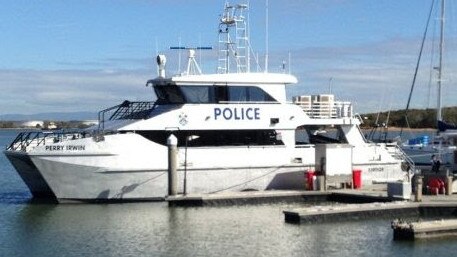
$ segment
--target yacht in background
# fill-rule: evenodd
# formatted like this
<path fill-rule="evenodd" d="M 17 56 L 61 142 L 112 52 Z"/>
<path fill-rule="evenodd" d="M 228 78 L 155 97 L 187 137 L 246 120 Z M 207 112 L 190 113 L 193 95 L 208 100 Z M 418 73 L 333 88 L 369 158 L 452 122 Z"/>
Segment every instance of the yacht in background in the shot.
<path fill-rule="evenodd" d="M 442 84 L 443 56 L 444 33 L 445 11 L 445 0 L 441 0 L 440 34 L 439 55 L 439 64 L 434 68 L 438 71 L 437 88 L 437 112 L 436 116 L 437 124 L 437 130 L 435 134 L 430 137 L 427 135 L 411 139 L 402 145 L 402 148 L 406 154 L 410 157 L 415 164 L 415 167 L 423 171 L 431 171 L 433 168 L 433 159 L 440 161 L 440 168 L 443 170 L 448 170 L 453 173 L 457 171 L 457 127 L 451 124 L 447 124 L 443 119 L 442 114 Z"/>

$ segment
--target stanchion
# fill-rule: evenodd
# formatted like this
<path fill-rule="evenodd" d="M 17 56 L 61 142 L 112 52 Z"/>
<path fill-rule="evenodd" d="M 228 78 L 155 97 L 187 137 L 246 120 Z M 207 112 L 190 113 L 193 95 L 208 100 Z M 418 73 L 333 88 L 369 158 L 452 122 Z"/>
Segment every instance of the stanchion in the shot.
<path fill-rule="evenodd" d="M 173 134 L 168 137 L 167 141 L 168 151 L 168 194 L 169 196 L 173 196 L 177 195 L 177 142 L 178 144 L 177 139 Z"/>
<path fill-rule="evenodd" d="M 415 198 L 415 202 L 421 202 L 422 200 L 422 194 L 423 180 L 422 176 L 416 176 L 416 183 Z"/>
<path fill-rule="evenodd" d="M 446 195 L 452 195 L 453 193 L 453 176 L 447 176 L 446 179 Z"/>

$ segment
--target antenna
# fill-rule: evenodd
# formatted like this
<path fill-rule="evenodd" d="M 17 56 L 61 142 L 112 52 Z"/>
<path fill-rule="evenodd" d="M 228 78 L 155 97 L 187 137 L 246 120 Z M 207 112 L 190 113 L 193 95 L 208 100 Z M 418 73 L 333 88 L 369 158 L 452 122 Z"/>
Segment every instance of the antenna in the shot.
<path fill-rule="evenodd" d="M 178 37 L 178 49 L 179 47 L 178 56 L 178 73 L 181 73 L 181 48 L 180 50 L 181 44 L 181 37 Z"/>
<path fill-rule="evenodd" d="M 265 73 L 269 72 L 268 71 L 268 64 L 269 46 L 268 42 L 269 40 L 269 36 L 268 32 L 269 28 L 269 17 L 268 4 L 268 0 L 266 0 L 266 19 L 265 24 L 266 22 L 266 27 L 265 46 L 266 50 L 265 59 Z"/>
<path fill-rule="evenodd" d="M 155 51 L 157 57 L 158 54 L 158 40 L 156 36 L 155 41 Z"/>
<path fill-rule="evenodd" d="M 170 50 L 189 50 L 189 52 L 187 68 L 185 75 L 198 75 L 202 74 L 202 72 L 196 60 L 195 59 L 195 50 L 212 50 L 212 47 L 189 47 L 180 46 L 176 47 L 170 47 Z"/>
<path fill-rule="evenodd" d="M 289 50 L 288 55 L 288 61 L 289 65 L 288 68 L 288 73 L 291 74 L 291 53 Z"/>
<path fill-rule="evenodd" d="M 246 64 L 247 66 L 247 72 L 250 72 L 251 60 L 250 54 L 251 52 L 251 48 L 250 41 L 248 41 L 247 44 L 246 58 L 247 60 Z M 247 21 L 246 36 L 249 37 L 250 37 L 250 11 L 248 11 L 247 14 Z M 247 9 L 250 10 L 250 1 L 248 0 L 246 3 Z"/>
<path fill-rule="evenodd" d="M 330 77 L 328 82 L 329 88 L 329 94 L 332 94 L 332 85 L 333 77 Z"/>
<path fill-rule="evenodd" d="M 248 4 L 239 4 L 232 6 L 226 2 L 223 13 L 221 16 L 219 25 L 218 46 L 218 64 L 217 73 L 230 73 L 232 64 L 236 65 L 236 72 L 239 73 L 250 72 L 250 52 L 251 50 L 248 31 L 249 21 L 245 16 L 245 11 L 249 16 L 248 8 L 249 8 Z"/>
<path fill-rule="evenodd" d="M 159 55 L 158 44 L 158 40 L 156 36 L 155 41 L 155 55 L 156 57 Z M 160 72 L 159 65 L 157 67 L 157 75 L 158 73 L 160 77 Z"/>

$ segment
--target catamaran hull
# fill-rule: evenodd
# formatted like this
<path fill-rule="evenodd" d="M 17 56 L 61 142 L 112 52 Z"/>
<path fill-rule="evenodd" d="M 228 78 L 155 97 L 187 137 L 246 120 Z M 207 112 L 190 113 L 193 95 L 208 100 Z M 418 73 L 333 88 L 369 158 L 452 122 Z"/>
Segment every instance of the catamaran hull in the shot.
<path fill-rule="evenodd" d="M 23 151 L 17 150 L 6 150 L 6 154 L 34 196 L 47 196 L 63 201 L 126 201 L 159 200 L 164 199 L 168 192 L 168 166 L 167 147 L 152 142 L 137 134 L 136 133 L 108 135 L 101 140 L 85 138 L 43 145 Z M 178 151 L 178 191 L 184 192 L 184 177 L 186 177 L 186 193 L 208 193 L 220 191 L 229 191 L 279 189 L 304 189 L 304 172 L 314 159 L 314 148 L 302 150 L 302 163 L 295 163 L 290 149 L 283 146 L 264 147 L 260 146 L 235 146 L 233 147 L 200 147 L 187 149 L 180 147 Z"/>
<path fill-rule="evenodd" d="M 168 194 L 168 166 L 167 147 L 154 143 L 135 133 L 124 134 L 106 135 L 101 141 L 90 138 L 85 138 L 48 144 L 36 147 L 26 151 L 8 150 L 5 153 L 34 196 L 55 198 L 59 201 L 134 201 L 163 200 Z M 200 147 L 178 147 L 178 193 L 211 193 L 225 191 L 297 189 L 303 190 L 306 186 L 304 173 L 308 170 L 315 170 L 315 149 L 313 145 L 291 148 L 281 145 L 275 146 L 244 146 Z M 383 182 L 403 179 L 406 173 L 401 170 L 401 161 L 393 159 L 382 145 L 366 145 L 362 147 L 354 147 L 353 152 L 358 157 L 353 162 L 352 168 L 362 170 L 362 183 Z"/>
<path fill-rule="evenodd" d="M 21 152 L 9 151 L 4 151 L 5 154 L 11 163 L 27 186 L 34 197 L 39 198 L 55 198 L 55 195 L 42 175 L 38 169 L 31 160 L 29 155 L 25 153 Z"/>
<path fill-rule="evenodd" d="M 16 168 L 34 196 L 39 197 L 55 198 L 60 202 L 76 201 L 89 202 L 142 201 L 162 200 L 167 196 L 168 175 L 166 169 L 117 170 L 113 167 L 109 168 L 71 164 L 67 161 L 57 161 L 57 157 L 20 155 L 6 152 L 8 157 Z M 178 193 L 184 192 L 184 181 L 186 176 L 186 192 L 190 194 L 195 193 L 213 193 L 223 191 L 263 190 L 286 189 L 304 190 L 305 180 L 304 172 L 314 165 L 298 165 L 280 165 L 276 166 L 225 168 L 221 167 L 215 168 L 190 168 L 185 171 L 182 167 L 178 172 Z M 352 168 L 362 170 L 362 179 L 365 184 L 370 184 L 374 181 L 379 182 L 394 181 L 404 179 L 405 173 L 399 171 L 399 163 L 362 163 L 356 164 Z"/>
<path fill-rule="evenodd" d="M 22 170 L 19 172 L 34 196 L 45 196 L 55 198 L 60 202 L 75 201 L 89 202 L 98 201 L 107 202 L 124 201 L 139 201 L 162 200 L 167 196 L 168 175 L 166 170 L 118 170 L 89 166 L 79 165 L 56 161 L 48 157 L 32 157 L 28 158 L 31 163 L 30 167 L 36 167 L 26 172 Z M 186 173 L 187 193 L 209 193 L 223 191 L 260 190 L 279 189 L 304 189 L 304 168 L 300 166 L 279 166 L 273 167 L 221 168 L 205 169 L 190 169 L 185 172 L 182 168 L 178 172 L 178 190 L 181 194 L 184 190 L 184 173 Z M 18 170 L 23 167 L 15 166 Z M 18 160 L 13 162 L 17 164 Z"/>

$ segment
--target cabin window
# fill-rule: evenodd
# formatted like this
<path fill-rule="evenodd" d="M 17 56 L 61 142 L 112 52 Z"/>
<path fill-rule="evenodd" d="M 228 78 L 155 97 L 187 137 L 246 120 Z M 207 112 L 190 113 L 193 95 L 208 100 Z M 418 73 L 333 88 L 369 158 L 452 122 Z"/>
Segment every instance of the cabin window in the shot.
<path fill-rule="evenodd" d="M 165 86 L 158 86 L 154 88 L 158 99 L 159 103 L 170 104 L 180 104 L 185 103 L 184 98 L 180 89 L 175 85 L 167 85 Z"/>
<path fill-rule="evenodd" d="M 196 130 L 194 131 L 176 131 L 172 133 L 178 138 L 178 146 L 185 146 L 186 142 L 186 138 L 188 139 L 187 143 L 188 147 L 220 146 L 252 146 L 257 145 L 261 146 L 270 145 L 283 145 L 282 141 L 277 138 L 275 130 Z M 137 131 L 135 132 L 152 141 L 162 145 L 166 145 L 167 138 L 169 137 L 172 132 L 168 131 Z M 193 138 L 190 141 L 189 138 Z"/>
<path fill-rule="evenodd" d="M 344 133 L 340 126 L 331 127 L 329 126 L 316 126 L 302 126 L 297 128 L 295 132 L 295 139 L 297 145 L 302 144 L 317 144 L 338 143 L 348 143 Z"/>
<path fill-rule="evenodd" d="M 247 102 L 245 103 L 254 102 L 276 102 L 276 100 L 260 88 L 253 86 L 179 86 L 168 84 L 170 85 L 163 85 L 154 87 L 158 100 L 159 104 L 173 104 L 196 103 L 220 103 L 233 102 L 240 103 Z"/>
<path fill-rule="evenodd" d="M 246 87 L 229 87 L 229 97 L 228 101 L 233 102 L 246 102 L 248 101 L 248 97 Z"/>
<path fill-rule="evenodd" d="M 260 102 L 265 101 L 270 102 L 275 100 L 271 97 L 271 96 L 267 94 L 261 89 L 257 87 L 248 87 L 248 93 L 250 102 L 251 101 Z"/>
<path fill-rule="evenodd" d="M 185 87 L 181 87 L 181 89 L 185 99 L 186 99 L 186 103 L 214 103 L 214 89 L 213 87 L 203 86 L 191 86 Z"/>
<path fill-rule="evenodd" d="M 245 86 L 238 86 L 234 87 L 228 87 L 229 89 L 229 96 L 228 101 L 239 102 L 275 102 L 275 100 L 268 94 L 260 88 L 259 87 Z"/>

